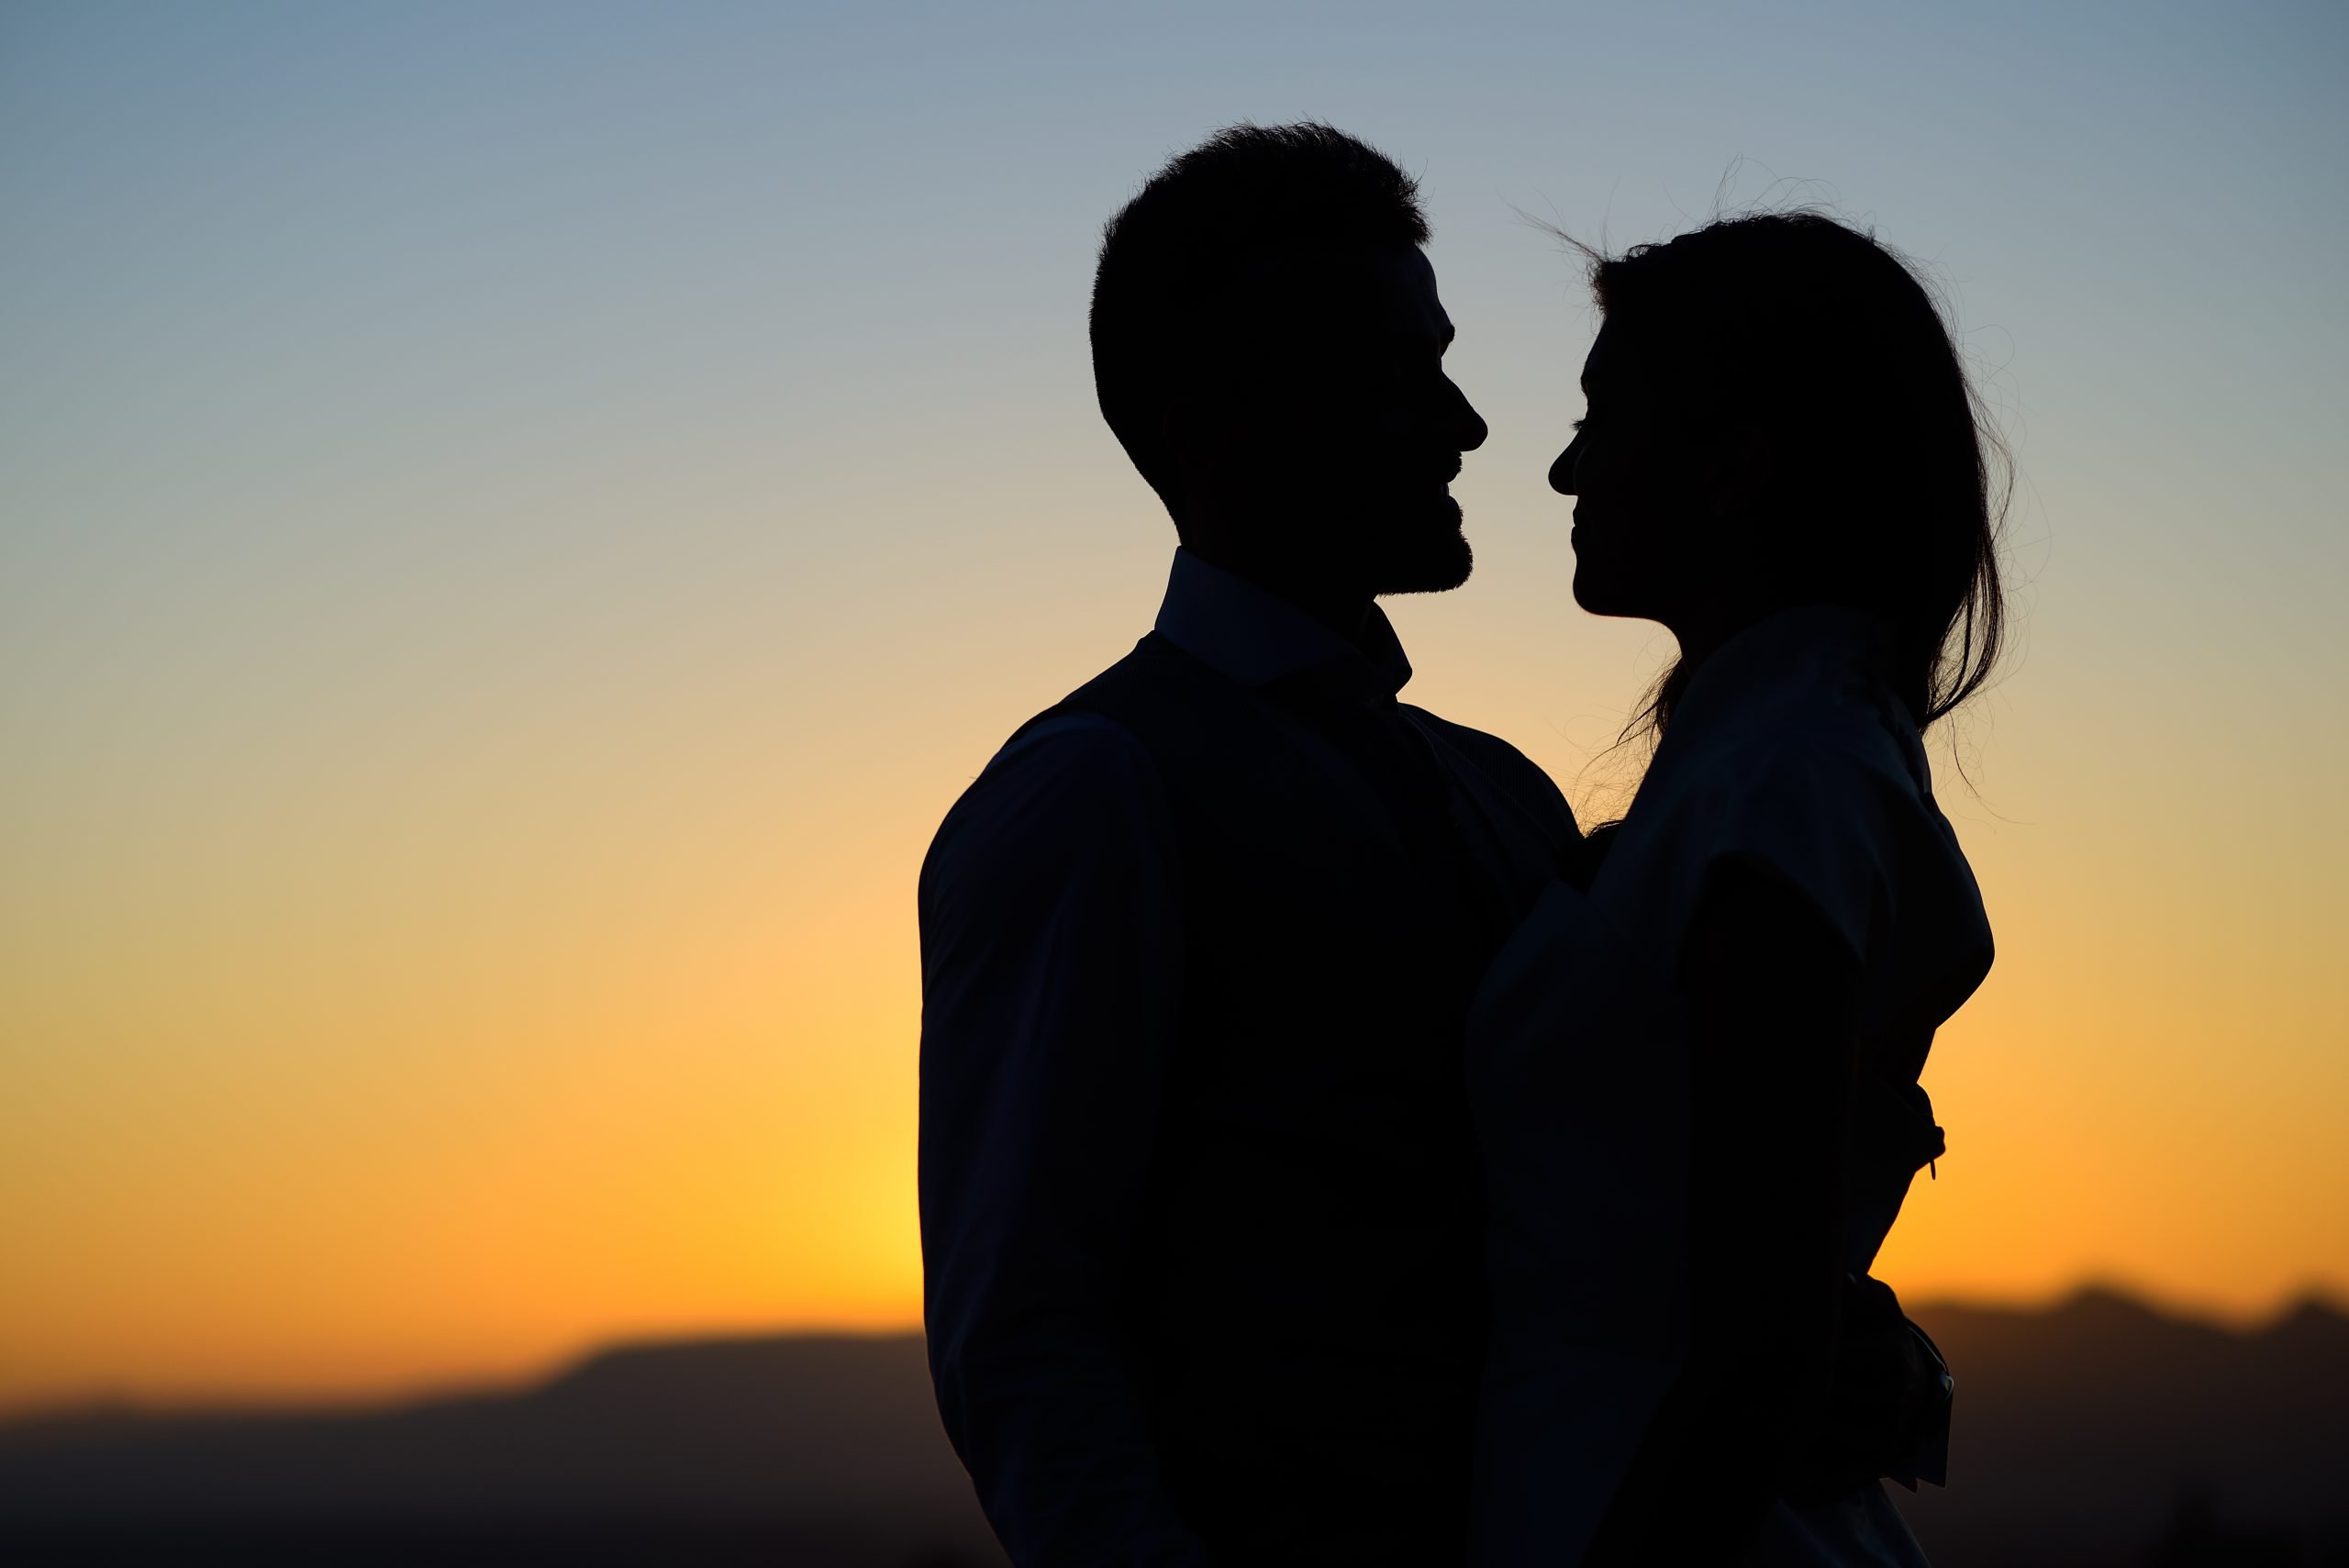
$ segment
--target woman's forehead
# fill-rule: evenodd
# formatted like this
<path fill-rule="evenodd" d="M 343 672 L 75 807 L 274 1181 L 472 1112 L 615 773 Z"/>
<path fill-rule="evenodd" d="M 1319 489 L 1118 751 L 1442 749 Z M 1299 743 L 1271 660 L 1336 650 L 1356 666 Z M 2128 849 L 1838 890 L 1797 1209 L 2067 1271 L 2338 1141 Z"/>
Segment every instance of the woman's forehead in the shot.
<path fill-rule="evenodd" d="M 1647 387 L 1658 387 L 1682 380 L 1671 373 L 1675 364 L 1686 368 L 1688 345 L 1649 326 L 1625 325 L 1620 317 L 1610 315 L 1604 322 L 1586 359 L 1580 380 L 1586 396 L 1598 388 L 1618 395 Z"/>

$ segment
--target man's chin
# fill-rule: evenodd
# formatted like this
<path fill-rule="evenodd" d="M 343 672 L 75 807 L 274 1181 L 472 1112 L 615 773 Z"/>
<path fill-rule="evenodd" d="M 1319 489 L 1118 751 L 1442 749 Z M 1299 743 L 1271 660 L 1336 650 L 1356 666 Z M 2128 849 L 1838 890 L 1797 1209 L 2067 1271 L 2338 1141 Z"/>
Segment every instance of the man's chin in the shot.
<path fill-rule="evenodd" d="M 1400 517 L 1389 513 L 1383 528 L 1373 528 L 1354 536 L 1361 545 L 1369 545 L 1362 576 L 1375 585 L 1374 594 L 1442 594 L 1464 584 L 1476 560 L 1468 550 L 1468 535 L 1462 533 L 1460 503 L 1446 495 L 1439 507 Z"/>
<path fill-rule="evenodd" d="M 1391 551 L 1375 576 L 1377 595 L 1446 592 L 1460 587 L 1471 578 L 1474 554 L 1454 516 L 1455 519 L 1448 537 L 1438 537 Z"/>

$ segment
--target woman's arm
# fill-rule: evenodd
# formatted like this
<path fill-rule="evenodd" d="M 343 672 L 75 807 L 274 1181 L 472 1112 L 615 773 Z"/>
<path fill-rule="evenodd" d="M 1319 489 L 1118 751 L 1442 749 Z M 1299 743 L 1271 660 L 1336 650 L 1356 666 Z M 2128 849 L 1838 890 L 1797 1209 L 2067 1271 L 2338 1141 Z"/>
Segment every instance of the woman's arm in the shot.
<path fill-rule="evenodd" d="M 1689 1326 L 1686 1369 L 1648 1434 L 1587 1560 L 1593 1564 L 1716 1562 L 1731 1560 L 1767 1516 L 1789 1465 L 1809 1449 L 1829 1378 L 1837 1328 L 1844 1152 L 1857 1058 L 1858 961 L 1809 901 L 1765 871 L 1732 862 L 1714 873 L 1681 951 L 1680 982 L 1689 1002 Z"/>

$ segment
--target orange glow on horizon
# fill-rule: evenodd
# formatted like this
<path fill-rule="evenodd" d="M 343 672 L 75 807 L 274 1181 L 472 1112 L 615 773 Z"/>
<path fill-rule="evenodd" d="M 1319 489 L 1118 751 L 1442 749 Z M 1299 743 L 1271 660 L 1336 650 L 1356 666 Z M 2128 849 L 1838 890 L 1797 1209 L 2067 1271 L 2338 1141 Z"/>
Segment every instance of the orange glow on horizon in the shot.
<path fill-rule="evenodd" d="M 483 951 L 483 923 L 405 931 L 383 965 L 290 927 L 282 933 L 325 972 L 287 979 L 223 942 L 133 954 L 139 988 L 95 987 L 68 967 L 28 987 L 45 1029 L 80 1037 L 87 1054 L 54 1058 L 11 1111 L 0 1221 L 15 1256 L 44 1259 L 0 1304 L 0 1405 L 16 1408 L 111 1393 L 167 1401 L 341 1397 L 521 1376 L 615 1339 L 799 1329 L 910 1329 L 919 1321 L 919 1255 L 913 1225 L 914 1049 L 919 1016 L 910 889 L 930 822 L 891 800 L 866 818 L 840 816 L 830 849 L 757 869 L 713 845 L 704 865 L 734 864 L 709 896 L 657 911 L 627 897 L 556 917 L 496 953 Z M 1936 1181 L 1920 1180 L 1878 1270 L 1911 1297 L 2048 1298 L 2087 1277 L 2114 1277 L 2167 1300 L 2250 1318 L 2303 1288 L 2342 1288 L 2341 1156 L 2321 1123 L 2349 1081 L 2329 1054 L 2298 1104 L 2186 1116 L 2113 1066 L 2195 1050 L 2223 1026 L 2281 1043 L 2320 1023 L 2308 998 L 2277 991 L 2246 1003 L 2225 962 L 2121 1006 L 2110 985 L 2062 984 L 2066 963 L 2098 975 L 2153 962 L 2158 926 L 2113 917 L 2086 941 L 2059 896 L 2003 885 L 1997 850 L 1977 854 L 2003 947 L 1992 981 L 1944 1032 L 1927 1078 L 1953 1145 Z M 2332 1251 L 2279 1260 L 2272 1238 L 2331 1234 Z M 233 1045 L 249 1064 L 235 1081 L 217 1075 Z"/>
<path fill-rule="evenodd" d="M 1722 8 L 1694 30 L 1632 6 L 1592 18 L 1559 8 L 1230 7 L 1261 46 L 1234 53 L 1192 9 L 937 7 L 914 29 L 887 6 L 15 6 L 0 16 L 0 1411 L 76 1401 L 340 1398 L 529 1375 L 617 1338 L 916 1325 L 917 870 L 933 828 L 1007 734 L 1131 647 L 1159 602 L 1173 530 L 1097 412 L 1084 314 L 1102 222 L 1150 166 L 1218 124 L 1319 114 L 1390 149 L 1423 182 L 1458 381 L 1491 427 L 1456 482 L 1477 567 L 1463 591 L 1389 606 L 1416 668 L 1410 699 L 1517 744 L 1585 806 L 1637 770 L 1611 743 L 1670 639 L 1575 608 L 1565 501 L 1548 488 L 1596 322 L 1576 270 L 1524 215 L 1622 245 L 1684 231 L 1706 205 L 1820 200 L 1879 228 L 1946 286 L 1960 348 L 2016 451 L 2014 657 L 1963 725 L 1978 795 L 1938 762 L 1942 797 L 1985 887 L 2000 957 L 1925 1073 L 1951 1152 L 1915 1190 L 1878 1271 L 1909 1299 L 2044 1300 L 2094 1278 L 2244 1321 L 2311 1290 L 2349 1297 L 2349 829 L 2344 405 L 2336 20 L 2166 7 L 2127 35 L 2063 6 L 2014 7 L 1997 28 L 1952 8 Z"/>

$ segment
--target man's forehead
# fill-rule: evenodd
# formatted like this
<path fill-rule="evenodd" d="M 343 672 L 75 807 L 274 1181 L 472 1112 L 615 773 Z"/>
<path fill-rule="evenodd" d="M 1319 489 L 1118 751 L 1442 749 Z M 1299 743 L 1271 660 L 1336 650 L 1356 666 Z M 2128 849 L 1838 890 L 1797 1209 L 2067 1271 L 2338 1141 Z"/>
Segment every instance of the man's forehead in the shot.
<path fill-rule="evenodd" d="M 1287 245 L 1260 251 L 1242 268 L 1243 286 L 1287 311 L 1305 311 L 1324 320 L 1382 326 L 1393 331 L 1448 340 L 1453 328 L 1441 303 L 1434 271 L 1424 252 L 1415 247 Z"/>

